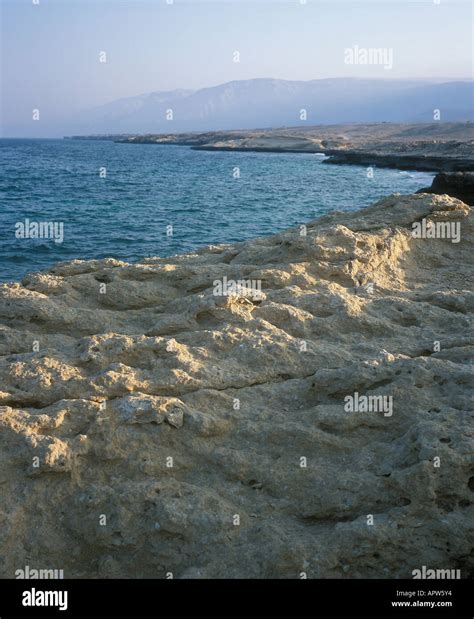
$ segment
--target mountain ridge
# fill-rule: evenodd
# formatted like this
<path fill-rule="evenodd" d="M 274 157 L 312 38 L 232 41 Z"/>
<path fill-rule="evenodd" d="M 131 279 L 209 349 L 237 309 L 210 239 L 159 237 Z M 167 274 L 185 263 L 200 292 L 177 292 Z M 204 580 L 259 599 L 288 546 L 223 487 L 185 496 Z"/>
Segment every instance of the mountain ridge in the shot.
<path fill-rule="evenodd" d="M 77 124 L 66 131 L 78 133 L 127 133 L 237 129 L 318 123 L 327 124 L 342 122 L 432 122 L 435 109 L 440 109 L 442 120 L 449 121 L 474 120 L 472 109 L 473 92 L 471 80 L 440 81 L 436 80 L 355 78 L 329 78 L 310 80 L 283 80 L 275 78 L 256 78 L 248 80 L 232 80 L 219 85 L 196 89 L 181 89 L 151 92 L 116 100 L 87 110 L 81 115 Z"/>

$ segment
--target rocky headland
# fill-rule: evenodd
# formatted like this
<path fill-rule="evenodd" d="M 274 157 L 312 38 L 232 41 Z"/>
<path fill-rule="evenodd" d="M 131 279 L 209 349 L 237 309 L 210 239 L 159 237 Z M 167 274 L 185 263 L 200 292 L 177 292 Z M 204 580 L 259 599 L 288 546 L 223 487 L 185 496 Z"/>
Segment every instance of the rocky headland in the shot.
<path fill-rule="evenodd" d="M 451 173 L 443 172 L 436 175 L 430 187 L 421 189 L 416 193 L 423 193 L 446 194 L 459 199 L 471 206 L 474 206 L 474 172 L 462 172 L 460 171 Z"/>
<path fill-rule="evenodd" d="M 112 259 L 62 263 L 46 272 L 28 274 L 21 283 L 0 285 L 0 491 L 0 577 L 11 577 L 24 566 L 64 570 L 65 577 L 237 578 L 358 578 L 408 578 L 421 567 L 459 569 L 464 579 L 473 575 L 474 512 L 472 327 L 473 219 L 468 205 L 447 195 L 393 195 L 364 210 L 328 215 L 293 230 L 233 245 L 211 246 L 193 253 L 129 264 Z M 216 282 L 256 282 L 262 293 L 251 296 L 238 286 L 229 294 L 216 294 Z M 446 232 L 448 238 L 415 238 L 412 225 L 425 221 Z M 364 400 L 390 404 L 390 408 L 362 407 Z M 459 226 L 460 242 L 448 236 L 452 225 Z"/>

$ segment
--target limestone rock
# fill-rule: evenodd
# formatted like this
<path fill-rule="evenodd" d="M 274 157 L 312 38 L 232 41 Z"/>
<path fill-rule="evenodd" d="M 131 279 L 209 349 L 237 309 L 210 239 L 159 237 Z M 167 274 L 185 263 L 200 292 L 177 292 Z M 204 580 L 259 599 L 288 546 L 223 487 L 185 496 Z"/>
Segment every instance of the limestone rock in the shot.
<path fill-rule="evenodd" d="M 175 578 L 298 578 L 303 570 L 309 578 L 409 577 L 420 566 L 461 569 L 463 577 L 473 576 L 474 513 L 472 323 L 473 222 L 468 205 L 445 195 L 390 196 L 369 208 L 327 215 L 300 228 L 234 245 L 212 246 L 187 255 L 150 258 L 131 265 L 111 259 L 62 263 L 47 273 L 29 273 L 20 284 L 0 285 L 0 576 L 11 578 L 19 567 L 64 569 L 65 577 L 164 577 L 171 572 Z M 460 222 L 461 243 L 446 238 L 413 238 L 412 223 L 424 219 Z M 215 280 L 260 284 L 263 294 L 255 297 L 240 286 L 237 293 L 215 296 Z M 98 294 L 99 283 L 106 283 L 106 294 Z"/>

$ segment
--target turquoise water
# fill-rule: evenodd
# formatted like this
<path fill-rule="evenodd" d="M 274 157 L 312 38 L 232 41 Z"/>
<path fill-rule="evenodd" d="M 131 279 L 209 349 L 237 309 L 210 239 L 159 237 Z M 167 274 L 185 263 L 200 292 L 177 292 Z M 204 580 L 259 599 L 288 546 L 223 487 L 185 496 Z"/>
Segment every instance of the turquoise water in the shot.
<path fill-rule="evenodd" d="M 18 140 L 2 139 L 0 143 L 0 281 L 20 280 L 27 272 L 45 269 L 59 261 L 111 257 L 132 261 L 148 256 L 164 256 L 196 249 L 203 245 L 237 241 L 268 234 L 312 219 L 329 211 L 357 209 L 393 192 L 411 193 L 432 183 L 432 174 L 375 168 L 374 178 L 368 179 L 365 167 L 324 165 L 320 156 L 308 154 L 241 153 L 193 151 L 189 147 L 121 144 L 105 141 L 59 140 Z M 16 238 L 16 223 L 29 222 L 54 222 L 63 224 L 63 242 L 58 243 L 52 238 Z M 100 168 L 106 167 L 106 178 L 100 178 Z M 167 236 L 167 228 L 171 224 L 174 236 Z M 240 178 L 234 178 L 236 168 L 240 168 Z"/>

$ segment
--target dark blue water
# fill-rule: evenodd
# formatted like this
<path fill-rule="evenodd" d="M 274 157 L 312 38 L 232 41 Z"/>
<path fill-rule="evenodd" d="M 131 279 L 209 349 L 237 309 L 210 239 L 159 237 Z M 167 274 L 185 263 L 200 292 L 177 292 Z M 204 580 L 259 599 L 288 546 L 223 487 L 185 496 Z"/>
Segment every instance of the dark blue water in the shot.
<path fill-rule="evenodd" d="M 329 211 L 357 209 L 393 192 L 410 193 L 431 183 L 432 174 L 376 169 L 373 179 L 368 179 L 365 167 L 324 165 L 318 155 L 303 154 L 241 153 L 192 151 L 189 147 L 121 144 L 105 141 L 58 140 L 14 140 L 2 139 L 0 145 L 0 281 L 20 280 L 27 272 L 42 270 L 59 261 L 111 257 L 132 261 L 148 256 L 164 256 L 195 249 L 203 245 L 237 241 L 268 234 L 309 220 Z M 63 222 L 65 239 L 59 244 L 52 239 L 16 238 L 14 225 L 27 219 L 34 222 Z M 168 237 L 166 233 L 168 225 L 173 225 L 173 237 Z M 106 167 L 107 178 L 100 178 L 100 167 Z M 240 179 L 233 176 L 235 167 L 240 168 Z"/>

